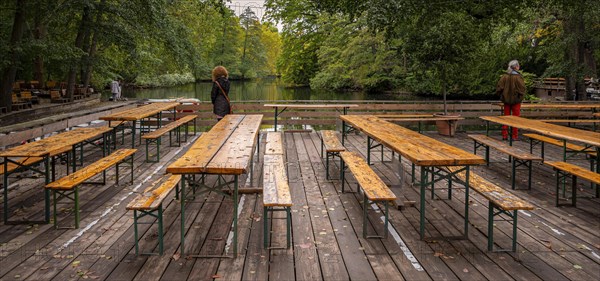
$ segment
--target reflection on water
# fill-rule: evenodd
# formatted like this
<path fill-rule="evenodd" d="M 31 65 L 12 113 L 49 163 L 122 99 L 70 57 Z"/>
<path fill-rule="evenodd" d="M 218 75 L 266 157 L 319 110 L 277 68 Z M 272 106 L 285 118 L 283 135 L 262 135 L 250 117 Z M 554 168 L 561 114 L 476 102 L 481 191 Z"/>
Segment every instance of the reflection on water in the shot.
<path fill-rule="evenodd" d="M 312 90 L 308 87 L 296 88 L 286 88 L 277 78 L 264 78 L 247 81 L 231 81 L 230 99 L 234 101 L 263 100 L 269 101 L 270 100 L 383 100 L 398 99 L 387 95 L 377 95 L 367 94 L 363 92 L 343 92 L 321 91 Z M 212 82 L 200 82 L 198 83 L 185 85 L 169 88 L 164 88 L 133 90 L 130 89 L 124 90 L 123 95 L 128 98 L 143 99 L 186 98 L 196 98 L 202 101 L 210 101 L 210 91 L 212 86 Z"/>

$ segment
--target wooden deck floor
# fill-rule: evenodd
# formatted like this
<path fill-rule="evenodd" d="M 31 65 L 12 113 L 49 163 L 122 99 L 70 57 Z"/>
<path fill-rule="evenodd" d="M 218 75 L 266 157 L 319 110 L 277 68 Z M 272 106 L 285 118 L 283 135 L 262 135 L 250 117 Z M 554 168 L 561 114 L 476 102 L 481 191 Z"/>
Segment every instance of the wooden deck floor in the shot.
<path fill-rule="evenodd" d="M 418 189 L 410 184 L 410 164 L 404 160 L 401 168 L 397 159 L 390 162 L 391 153 L 386 150 L 383 163 L 378 152 L 373 154 L 373 168 L 408 205 L 402 210 L 392 209 L 390 232 L 387 239 L 362 239 L 362 196 L 357 193 L 342 193 L 337 171 L 337 159 L 331 169 L 333 180 L 326 180 L 324 161 L 320 155 L 320 141 L 317 133 L 285 133 L 285 142 L 289 181 L 294 205 L 292 209 L 292 249 L 263 249 L 262 200 L 260 193 L 243 194 L 239 202 L 239 256 L 235 258 L 190 258 L 179 255 L 180 227 L 179 219 L 180 209 L 172 194 L 165 203 L 165 252 L 163 256 L 134 256 L 133 215 L 124 207 L 190 145 L 179 148 L 163 145 L 160 163 L 145 163 L 144 146 L 136 153 L 135 181 L 133 185 L 114 185 L 114 169 L 109 170 L 108 184 L 104 186 L 84 186 L 80 194 L 82 217 L 80 230 L 55 230 L 51 225 L 0 225 L 0 280 L 68 280 L 81 279 L 106 280 L 409 280 L 600 280 L 600 199 L 593 198 L 589 183 L 580 180 L 580 197 L 577 207 L 554 207 L 554 173 L 544 165 L 535 165 L 532 191 L 518 190 L 514 193 L 538 207 L 533 212 L 519 212 L 518 252 L 487 252 L 487 201 L 477 194 L 471 195 L 470 230 L 468 240 L 426 242 L 419 240 Z M 230 198 L 212 193 L 198 198 L 198 204 L 186 204 L 186 253 L 229 254 L 233 204 Z M 439 189 L 435 200 L 427 199 L 427 236 L 461 234 L 465 199 L 460 190 L 455 192 L 452 200 L 444 200 L 446 190 Z M 44 202 L 40 190 L 42 179 L 23 178 L 10 180 L 11 218 L 40 218 Z M 510 190 L 510 167 L 507 157 L 492 150 L 490 166 L 476 167 L 476 173 Z M 157 246 L 157 225 L 141 227 L 141 251 L 153 251 Z M 502 247 L 510 247 L 511 223 L 496 222 L 495 241 Z M 429 133 L 433 137 L 472 152 L 472 143 L 463 132 L 452 138 Z M 275 220 L 271 233 L 272 246 L 285 246 L 285 220 Z M 352 134 L 345 144 L 349 150 L 366 154 L 366 137 Z M 369 232 L 383 230 L 382 212 L 369 208 Z M 259 187 L 262 156 L 258 156 L 253 181 L 243 178 L 246 187 Z M 547 146 L 546 153 L 550 159 L 560 159 L 562 153 L 555 147 Z M 526 188 L 526 173 L 520 173 L 518 186 Z M 58 217 L 62 223 L 72 222 L 73 216 L 62 215 Z M 357 188 L 354 179 L 346 176 L 351 189 Z M 99 156 L 99 152 L 90 152 L 86 160 Z M 582 160 L 574 163 L 587 167 L 589 162 Z M 527 148 L 527 143 L 520 141 L 515 144 Z M 125 168 L 122 177 L 129 176 Z"/>

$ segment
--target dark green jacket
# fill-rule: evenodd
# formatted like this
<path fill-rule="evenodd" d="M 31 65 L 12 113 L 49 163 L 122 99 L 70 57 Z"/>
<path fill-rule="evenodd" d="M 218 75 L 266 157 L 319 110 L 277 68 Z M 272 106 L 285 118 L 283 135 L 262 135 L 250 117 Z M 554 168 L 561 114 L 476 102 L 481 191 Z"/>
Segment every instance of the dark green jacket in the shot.
<path fill-rule="evenodd" d="M 504 104 L 516 104 L 521 103 L 524 97 L 526 90 L 524 80 L 521 74 L 516 72 L 509 74 L 507 73 L 503 74 L 498 83 L 496 89 L 496 93 Z"/>

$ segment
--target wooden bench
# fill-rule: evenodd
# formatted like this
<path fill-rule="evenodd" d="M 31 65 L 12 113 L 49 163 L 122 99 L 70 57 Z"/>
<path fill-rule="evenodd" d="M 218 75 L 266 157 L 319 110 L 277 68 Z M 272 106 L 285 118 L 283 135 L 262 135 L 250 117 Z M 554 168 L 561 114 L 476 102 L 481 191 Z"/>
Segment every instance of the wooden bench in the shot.
<path fill-rule="evenodd" d="M 271 211 L 271 222 L 273 219 L 273 211 L 286 211 L 286 248 L 290 249 L 291 239 L 291 209 L 292 203 L 283 153 L 277 153 L 283 151 L 283 147 L 281 142 L 271 142 L 274 143 L 279 143 L 282 147 L 281 149 L 270 150 L 267 148 L 264 156 L 263 171 L 263 228 L 264 248 L 267 248 L 269 243 L 268 218 L 268 212 Z M 281 137 L 281 132 L 269 132 L 267 135 L 267 145 L 270 140 L 275 140 Z"/>
<path fill-rule="evenodd" d="M 488 167 L 489 165 L 489 151 L 490 147 L 509 155 L 509 160 L 512 164 L 512 174 L 511 172 L 512 179 L 511 186 L 514 191 L 516 184 L 516 168 L 520 166 L 524 166 L 528 168 L 528 189 L 531 189 L 532 165 L 533 161 L 542 161 L 543 159 L 517 147 L 510 146 L 506 143 L 481 134 L 472 134 L 467 136 L 474 140 L 474 154 L 477 154 L 477 149 L 482 146 L 485 147 L 485 157 Z"/>
<path fill-rule="evenodd" d="M 166 174 L 152 184 L 127 205 L 126 210 L 133 210 L 134 218 L 134 229 L 135 251 L 137 256 L 139 253 L 138 224 L 152 224 L 152 222 L 148 223 L 141 223 L 137 221 L 145 216 L 149 216 L 157 219 L 158 223 L 158 241 L 159 249 L 158 256 L 163 254 L 164 237 L 163 232 L 163 202 L 172 190 L 175 188 L 178 195 L 179 191 L 179 183 L 181 179 L 182 175 L 176 175 Z M 153 255 L 156 253 L 142 253 L 142 255 Z"/>
<path fill-rule="evenodd" d="M 12 96 L 12 101 L 11 108 L 13 111 L 20 110 L 33 107 L 31 106 L 33 105 L 29 102 L 26 102 L 20 99 L 17 95 L 13 93 Z"/>
<path fill-rule="evenodd" d="M 370 167 L 364 159 L 356 152 L 343 151 L 340 152 L 341 162 L 341 170 L 340 172 L 342 184 L 342 194 L 344 191 L 344 185 L 345 179 L 344 172 L 345 166 L 347 166 L 356 179 L 360 188 L 363 193 L 363 238 L 386 238 L 388 233 L 389 215 L 389 203 L 396 200 L 396 196 L 381 179 Z M 379 236 L 367 236 L 367 222 L 368 224 L 367 211 L 369 202 L 382 202 L 384 205 L 384 213 L 385 217 L 384 224 L 384 234 Z"/>
<path fill-rule="evenodd" d="M 51 90 L 50 93 L 51 103 L 64 103 L 69 102 L 69 99 L 67 98 L 63 98 L 59 91 L 55 90 Z"/>
<path fill-rule="evenodd" d="M 534 206 L 510 192 L 488 181 L 474 173 L 470 171 L 469 176 L 469 188 L 475 191 L 488 200 L 488 251 L 493 251 L 494 239 L 493 240 L 494 217 L 504 214 L 511 218 L 513 226 L 512 241 L 512 251 L 516 252 L 517 236 L 517 215 L 519 210 L 533 210 Z M 455 175 L 453 177 L 464 184 L 466 181 L 466 171 L 461 171 L 463 167 L 457 166 L 446 166 L 445 169 Z M 510 221 L 505 219 L 497 221 Z M 452 185 L 451 180 L 448 185 Z"/>
<path fill-rule="evenodd" d="M 275 154 L 279 154 L 284 155 L 283 136 L 281 132 L 268 132 L 266 135 L 265 152 L 266 156 L 268 154 L 274 155 Z"/>
<path fill-rule="evenodd" d="M 566 142 L 539 134 L 529 133 L 522 135 L 530 139 L 530 152 L 533 153 L 533 149 L 536 144 L 541 144 L 541 157 L 544 158 L 545 151 L 544 146 L 545 143 L 551 144 L 557 146 L 564 148 L 564 155 L 563 159 L 567 159 L 567 154 L 569 153 L 573 154 L 584 153 L 593 159 L 597 158 L 597 154 L 593 148 Z M 593 167 L 593 161 L 592 164 Z"/>
<path fill-rule="evenodd" d="M 335 156 L 339 157 L 339 153 L 346 150 L 337 136 L 337 132 L 333 130 L 320 130 L 321 138 L 321 154 L 323 158 L 325 152 L 326 164 L 326 179 L 329 179 L 329 159 L 331 156 L 332 160 Z"/>
<path fill-rule="evenodd" d="M 585 179 L 595 184 L 596 184 L 596 197 L 600 197 L 600 191 L 597 186 L 600 185 L 600 174 L 586 169 L 576 165 L 560 161 L 545 161 L 544 163 L 552 167 L 556 172 L 556 206 L 566 205 L 564 204 L 559 204 L 559 197 L 561 182 L 565 182 L 566 179 L 570 174 L 572 178 L 572 186 L 571 205 L 576 206 L 577 177 Z"/>
<path fill-rule="evenodd" d="M 54 216 L 54 224 L 55 228 L 58 228 L 57 221 L 57 202 L 63 198 L 71 199 L 75 203 L 75 207 L 74 211 L 75 215 L 75 228 L 79 228 L 79 203 L 78 194 L 79 185 L 96 175 L 102 172 L 103 176 L 103 181 L 94 183 L 104 185 L 106 182 L 106 170 L 112 166 L 116 166 L 116 183 L 119 184 L 119 165 L 129 159 L 130 160 L 131 174 L 131 183 L 133 183 L 133 160 L 136 149 L 119 149 L 111 154 L 69 175 L 63 177 L 46 185 L 46 188 L 52 190 L 53 198 Z"/>
<path fill-rule="evenodd" d="M 143 135 L 142 138 L 146 140 L 146 162 L 160 162 L 160 153 L 161 137 L 168 132 L 169 134 L 169 146 L 174 146 L 172 142 L 172 134 L 175 130 L 175 138 L 177 143 L 177 147 L 181 145 L 181 132 L 180 127 L 183 126 L 185 127 L 185 139 L 182 141 L 187 142 L 188 130 L 187 124 L 192 121 L 194 122 L 194 135 L 196 134 L 196 130 L 195 121 L 198 115 L 188 115 L 183 117 L 153 131 Z M 149 145 L 153 143 L 156 144 L 156 161 L 151 161 L 149 158 Z"/>

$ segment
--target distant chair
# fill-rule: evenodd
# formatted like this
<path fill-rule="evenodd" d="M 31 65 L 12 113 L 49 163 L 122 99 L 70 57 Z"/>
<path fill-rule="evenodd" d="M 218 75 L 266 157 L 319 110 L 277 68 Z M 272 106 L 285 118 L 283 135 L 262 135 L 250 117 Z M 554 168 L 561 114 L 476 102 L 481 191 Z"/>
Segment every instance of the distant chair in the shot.
<path fill-rule="evenodd" d="M 46 80 L 46 89 L 48 90 L 55 89 L 57 85 L 57 82 L 52 80 L 48 80 L 47 82 Z"/>

